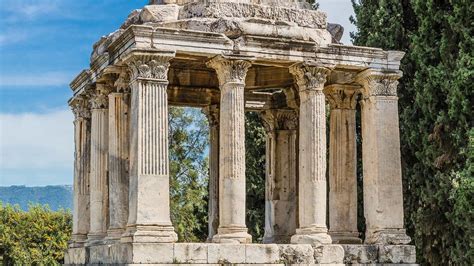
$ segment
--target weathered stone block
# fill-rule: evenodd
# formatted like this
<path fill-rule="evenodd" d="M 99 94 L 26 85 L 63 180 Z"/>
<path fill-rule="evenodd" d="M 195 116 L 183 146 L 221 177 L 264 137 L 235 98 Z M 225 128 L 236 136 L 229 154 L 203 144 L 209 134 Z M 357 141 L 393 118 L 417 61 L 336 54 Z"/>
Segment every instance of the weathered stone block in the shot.
<path fill-rule="evenodd" d="M 316 263 L 327 264 L 336 264 L 343 263 L 344 257 L 344 249 L 339 245 L 323 245 L 314 248 L 314 258 Z"/>
<path fill-rule="evenodd" d="M 177 20 L 179 12 L 179 7 L 176 5 L 170 5 L 160 6 L 148 5 L 150 6 L 145 6 L 142 10 L 140 14 L 140 18 L 142 22 L 146 23 L 147 22 L 157 22 Z"/>
<path fill-rule="evenodd" d="M 70 248 L 65 254 L 65 265 L 85 264 L 86 262 L 87 264 L 87 257 L 88 259 L 86 248 Z"/>
<path fill-rule="evenodd" d="M 207 263 L 208 259 L 208 244 L 190 243 L 180 243 L 174 245 L 174 257 L 173 261 L 177 263 Z"/>
<path fill-rule="evenodd" d="M 92 246 L 88 247 L 89 251 L 89 261 L 91 264 L 110 263 L 111 263 L 110 258 L 110 253 L 109 246 L 107 245 L 95 245 L 97 246 Z"/>
<path fill-rule="evenodd" d="M 416 263 L 416 251 L 415 246 L 409 245 L 386 245 L 384 246 L 379 246 L 379 263 Z"/>
<path fill-rule="evenodd" d="M 210 244 L 208 247 L 208 263 L 245 263 L 245 245 L 237 244 Z"/>
<path fill-rule="evenodd" d="M 133 253 L 132 257 L 133 263 L 145 264 L 168 263 L 173 263 L 174 245 L 170 243 L 163 244 L 149 243 L 144 244 L 133 244 Z"/>
<path fill-rule="evenodd" d="M 279 245 L 280 255 L 280 262 L 287 264 L 314 264 L 314 251 L 311 245 L 303 245 Z"/>
<path fill-rule="evenodd" d="M 374 245 L 341 245 L 343 248 L 345 252 L 344 259 L 344 263 L 352 264 L 355 263 L 375 263 L 377 262 L 378 254 L 378 247 Z"/>
<path fill-rule="evenodd" d="M 133 255 L 132 244 L 118 243 L 113 245 L 110 248 L 110 261 L 113 263 L 131 263 Z"/>
<path fill-rule="evenodd" d="M 275 244 L 268 244 L 264 245 L 254 244 L 245 245 L 246 251 L 245 262 L 253 264 L 258 263 L 277 263 L 280 259 L 279 247 Z"/>

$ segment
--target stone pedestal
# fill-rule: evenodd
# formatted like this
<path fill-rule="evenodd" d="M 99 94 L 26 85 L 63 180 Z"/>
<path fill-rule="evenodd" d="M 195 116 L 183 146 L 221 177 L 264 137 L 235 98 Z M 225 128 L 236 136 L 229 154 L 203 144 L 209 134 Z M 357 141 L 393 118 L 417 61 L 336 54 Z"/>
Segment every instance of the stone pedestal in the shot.
<path fill-rule="evenodd" d="M 221 92 L 220 111 L 220 126 L 219 131 L 220 137 L 219 142 L 220 146 L 219 159 L 220 168 L 219 171 L 219 223 L 218 234 L 213 237 L 213 242 L 224 243 L 251 243 L 251 237 L 248 233 L 245 221 L 246 216 L 245 159 L 245 129 L 244 96 L 245 81 L 247 70 L 251 65 L 248 61 L 237 58 L 226 58 L 219 56 L 208 62 L 208 66 L 216 70 Z"/>
<path fill-rule="evenodd" d="M 177 236 L 171 223 L 170 216 L 169 185 L 168 127 L 168 104 L 167 93 L 169 61 L 175 54 L 171 53 L 152 51 L 154 52 L 133 52 L 124 59 L 131 71 L 131 106 L 130 171 L 129 216 L 126 232 L 121 241 L 134 243 L 147 242 L 177 242 Z"/>
<path fill-rule="evenodd" d="M 91 97 L 92 116 L 91 121 L 91 135 L 90 190 L 90 231 L 88 235 L 88 244 L 91 245 L 99 243 L 104 240 L 107 233 L 108 223 L 108 181 L 107 177 L 108 165 L 108 100 L 107 96 L 110 91 L 108 87 L 104 84 L 97 84 L 96 90 Z"/>
<path fill-rule="evenodd" d="M 315 248 L 307 244 L 292 245 L 286 244 L 282 245 L 272 244 L 225 244 L 203 243 L 123 243 L 119 244 L 115 243 L 110 245 L 101 245 L 85 248 L 81 248 L 69 249 L 65 257 L 65 265 L 80 265 L 84 264 L 95 265 L 103 264 L 110 265 L 163 265 L 167 264 L 174 265 L 183 264 L 188 265 L 192 264 L 205 265 L 227 265 L 231 264 L 242 265 L 314 265 L 315 263 L 329 265 L 341 264 L 343 262 L 344 252 L 343 248 L 339 245 L 328 245 Z"/>
<path fill-rule="evenodd" d="M 290 67 L 290 72 L 292 73 L 297 84 L 300 96 L 300 102 L 299 125 L 305 125 L 300 127 L 299 135 L 299 226 L 296 233 L 291 239 L 291 243 L 302 243 L 319 245 L 331 243 L 331 239 L 327 232 L 326 219 L 326 199 L 327 195 L 326 170 L 326 111 L 325 96 L 323 92 L 326 77 L 330 70 L 322 66 L 315 66 L 304 64 L 298 64 Z"/>
<path fill-rule="evenodd" d="M 89 192 L 90 146 L 90 120 L 91 116 L 87 99 L 82 97 L 74 100 L 71 104 L 72 109 L 75 116 L 74 127 L 75 151 L 74 174 L 74 181 L 73 200 L 74 204 L 73 213 L 73 220 L 72 237 L 70 247 L 82 247 L 86 241 L 90 226 L 90 197 Z"/>
<path fill-rule="evenodd" d="M 207 242 L 212 242 L 212 238 L 217 234 L 217 230 L 219 225 L 219 148 L 219 110 L 217 106 L 211 106 L 204 109 L 203 112 L 207 116 L 209 124 L 210 133 L 209 140 L 209 191 L 208 214 L 208 237 Z"/>
<path fill-rule="evenodd" d="M 297 162 L 296 158 L 297 140 L 297 132 L 298 118 L 296 112 L 292 110 L 270 110 L 263 113 L 263 119 L 267 135 L 266 144 L 266 184 L 265 217 L 265 233 L 263 243 L 289 243 L 291 236 L 295 234 L 296 230 L 297 204 Z"/>
<path fill-rule="evenodd" d="M 119 240 L 124 232 L 127 224 L 128 216 L 129 158 L 129 144 L 130 140 L 129 135 L 130 122 L 129 117 L 129 106 L 130 96 L 128 86 L 128 82 L 124 82 L 123 73 L 116 84 L 117 92 L 109 94 L 109 214 L 110 224 L 108 230 L 108 234 L 107 238 L 110 240 Z"/>
<path fill-rule="evenodd" d="M 405 234 L 404 224 L 403 201 L 400 146 L 397 91 L 398 79 L 402 77 L 400 73 L 384 73 L 379 71 L 367 70 L 360 74 L 358 78 L 359 82 L 363 87 L 362 114 L 363 162 L 364 188 L 364 207 L 367 229 L 365 243 L 370 244 L 407 244 L 412 240 Z"/>
<path fill-rule="evenodd" d="M 325 93 L 329 101 L 331 109 L 330 116 L 329 176 L 329 232 L 334 243 L 356 244 L 361 242 L 357 228 L 357 163 L 356 140 L 356 107 L 359 88 L 355 86 L 341 85 L 332 85 L 325 88 Z"/>

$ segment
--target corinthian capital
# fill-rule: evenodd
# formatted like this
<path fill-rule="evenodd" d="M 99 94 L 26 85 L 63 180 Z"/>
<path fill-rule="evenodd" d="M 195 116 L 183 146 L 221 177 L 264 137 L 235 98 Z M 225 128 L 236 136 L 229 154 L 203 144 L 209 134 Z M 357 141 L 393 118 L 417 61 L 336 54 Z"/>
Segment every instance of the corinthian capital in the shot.
<path fill-rule="evenodd" d="M 298 126 L 298 116 L 295 110 L 279 110 L 267 110 L 261 113 L 261 116 L 266 132 L 271 132 L 275 130 L 296 130 Z"/>
<path fill-rule="evenodd" d="M 129 66 L 131 75 L 131 80 L 142 79 L 161 81 L 168 82 L 168 73 L 170 65 L 169 61 L 175 56 L 174 52 L 149 51 L 147 52 L 133 52 L 124 59 L 125 63 Z"/>
<path fill-rule="evenodd" d="M 245 84 L 245 81 L 248 69 L 251 67 L 251 63 L 246 60 L 237 59 L 233 58 L 225 58 L 221 56 L 218 56 L 207 62 L 207 66 L 216 70 L 220 85 L 221 86 L 227 83 L 234 83 Z"/>
<path fill-rule="evenodd" d="M 89 119 L 90 117 L 90 111 L 87 98 L 84 96 L 80 96 L 76 98 L 70 103 L 70 105 L 73 113 L 74 113 L 76 121 L 78 119 Z"/>
<path fill-rule="evenodd" d="M 294 77 L 296 83 L 300 92 L 305 91 L 322 91 L 327 80 L 327 77 L 333 67 L 331 66 L 312 65 L 307 63 L 300 63 L 294 65 L 290 67 L 289 71 Z"/>
<path fill-rule="evenodd" d="M 360 86 L 345 85 L 339 84 L 335 84 L 326 87 L 324 91 L 332 109 L 355 109 L 357 104 L 357 99 L 360 92 Z"/>
<path fill-rule="evenodd" d="M 377 96 L 397 96 L 397 88 L 399 83 L 398 81 L 402 76 L 402 71 L 394 72 L 384 72 L 376 70 L 369 69 L 369 70 L 364 71 L 357 76 L 357 82 L 363 86 L 363 91 L 364 97 Z"/>
<path fill-rule="evenodd" d="M 117 79 L 114 83 L 114 87 L 116 88 L 117 92 L 122 93 L 129 93 L 130 91 L 130 79 L 129 75 L 127 71 L 122 71 L 119 75 Z"/>
<path fill-rule="evenodd" d="M 108 97 L 109 93 L 113 90 L 108 85 L 100 83 L 96 83 L 96 89 L 91 94 L 90 100 L 91 108 L 94 109 L 107 109 L 109 101 Z"/>

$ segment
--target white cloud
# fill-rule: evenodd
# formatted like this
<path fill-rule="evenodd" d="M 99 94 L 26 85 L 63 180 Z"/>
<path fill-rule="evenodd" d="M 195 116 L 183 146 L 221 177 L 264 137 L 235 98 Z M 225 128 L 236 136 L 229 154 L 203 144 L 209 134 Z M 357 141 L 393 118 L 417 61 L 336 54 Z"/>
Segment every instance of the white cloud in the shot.
<path fill-rule="evenodd" d="M 18 43 L 28 39 L 28 35 L 24 32 L 20 31 L 17 31 L 3 30 L 3 32 L 4 33 L 0 34 L 0 46 Z"/>
<path fill-rule="evenodd" d="M 10 73 L 0 72 L 0 88 L 5 87 L 17 87 L 21 86 L 28 87 L 34 87 L 55 86 L 68 85 L 73 78 L 75 73 L 70 72 L 54 71 L 49 72 L 41 73 L 20 73 L 16 72 L 14 73 Z"/>
<path fill-rule="evenodd" d="M 17 21 L 29 20 L 33 20 L 41 16 L 49 15 L 58 13 L 60 9 L 60 5 L 61 1 L 57 0 L 2 0 L 2 7 L 8 14 L 5 19 L 10 22 Z"/>
<path fill-rule="evenodd" d="M 45 185 L 53 183 L 58 184 L 70 184 L 72 180 L 73 158 L 74 147 L 73 140 L 73 115 L 68 109 L 41 114 L 26 113 L 22 114 L 0 114 L 0 185 L 22 184 L 27 185 L 36 185 L 41 184 Z"/>

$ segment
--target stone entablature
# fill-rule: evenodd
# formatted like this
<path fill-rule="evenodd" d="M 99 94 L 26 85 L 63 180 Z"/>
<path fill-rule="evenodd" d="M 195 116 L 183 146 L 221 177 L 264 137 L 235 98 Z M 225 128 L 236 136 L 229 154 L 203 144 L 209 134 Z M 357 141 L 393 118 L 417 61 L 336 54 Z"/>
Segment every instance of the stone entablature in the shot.
<path fill-rule="evenodd" d="M 131 14 L 124 27 L 94 44 L 90 68 L 81 72 L 71 84 L 74 95 L 69 102 L 75 115 L 75 150 L 73 236 L 65 264 L 126 264 L 195 263 L 210 264 L 233 263 L 249 264 L 314 263 L 415 263 L 415 250 L 404 230 L 397 96 L 401 52 L 336 44 L 326 27 L 326 14 L 311 10 L 299 1 L 290 1 L 278 6 L 279 0 L 207 1 L 158 1 Z M 169 190 L 168 109 L 170 105 L 202 108 L 210 122 L 209 232 L 206 244 L 178 243 L 170 217 Z M 253 244 L 245 223 L 245 152 L 244 115 L 246 111 L 261 112 L 266 132 L 266 169 L 265 234 L 262 245 Z M 357 198 L 357 175 L 356 116 L 359 109 L 361 110 L 364 199 Z M 357 204 L 363 200 L 367 229 L 365 239 L 361 239 L 357 227 Z M 325 128 L 328 114 L 330 128 Z"/>

